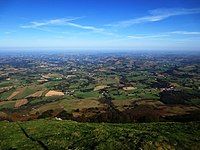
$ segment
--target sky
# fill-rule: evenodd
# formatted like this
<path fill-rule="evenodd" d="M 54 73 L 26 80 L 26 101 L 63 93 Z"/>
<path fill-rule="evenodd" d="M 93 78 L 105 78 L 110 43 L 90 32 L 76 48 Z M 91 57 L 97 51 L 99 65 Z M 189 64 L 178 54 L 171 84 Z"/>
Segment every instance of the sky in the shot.
<path fill-rule="evenodd" d="M 92 49 L 110 49 L 114 50 L 118 49 L 125 50 L 195 50 L 200 51 L 200 0 L 0 0 L 0 50 L 7 49 L 12 49 L 16 50 L 23 49 Z"/>

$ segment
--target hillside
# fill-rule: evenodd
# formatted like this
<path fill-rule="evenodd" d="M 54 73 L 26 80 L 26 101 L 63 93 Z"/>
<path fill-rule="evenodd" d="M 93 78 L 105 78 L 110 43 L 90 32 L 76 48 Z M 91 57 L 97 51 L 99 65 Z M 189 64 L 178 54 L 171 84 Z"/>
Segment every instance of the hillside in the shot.
<path fill-rule="evenodd" d="M 12 123 L 4 121 L 0 122 L 1 129 L 0 132 L 0 149 L 58 149 L 121 149 L 187 149 L 198 149 L 200 145 L 200 126 L 199 122 L 181 123 L 140 123 L 128 124 L 90 123 L 79 123 L 72 121 L 49 119 L 41 119 L 36 121 L 18 122 L 14 122 Z"/>

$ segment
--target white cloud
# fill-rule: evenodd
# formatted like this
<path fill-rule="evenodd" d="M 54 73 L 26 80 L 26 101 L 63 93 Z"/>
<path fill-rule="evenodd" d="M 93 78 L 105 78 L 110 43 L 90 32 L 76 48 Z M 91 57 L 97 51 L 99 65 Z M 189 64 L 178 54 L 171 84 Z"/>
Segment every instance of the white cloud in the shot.
<path fill-rule="evenodd" d="M 49 29 L 46 27 L 55 26 L 69 26 L 80 29 L 87 30 L 94 32 L 103 34 L 108 35 L 114 35 L 113 33 L 109 32 L 102 28 L 98 28 L 94 26 L 83 25 L 75 23 L 72 22 L 78 19 L 83 18 L 81 17 L 77 17 L 75 18 L 62 18 L 50 20 L 45 21 L 41 22 L 38 22 L 34 21 L 29 23 L 29 25 L 22 25 L 21 28 L 30 28 L 37 29 L 43 31 L 55 33 L 57 32 L 52 30 L 53 29 Z"/>
<path fill-rule="evenodd" d="M 91 30 L 97 32 L 103 32 L 104 30 L 105 29 L 99 28 L 97 28 L 93 26 L 86 26 L 82 25 L 69 22 L 68 21 L 67 25 L 81 29 L 87 30 Z"/>
<path fill-rule="evenodd" d="M 21 28 L 36 28 L 45 26 L 56 25 L 64 25 L 68 22 L 76 20 L 80 18 L 81 17 L 77 17 L 73 18 L 62 18 L 49 20 L 41 22 L 38 22 L 34 21 L 29 23 L 29 25 L 22 25 Z"/>
<path fill-rule="evenodd" d="M 128 38 L 135 39 L 141 39 L 152 38 L 156 38 L 167 37 L 170 35 L 166 34 L 159 34 L 157 35 L 131 35 L 127 36 Z"/>
<path fill-rule="evenodd" d="M 174 31 L 169 33 L 173 34 L 177 34 L 188 35 L 200 35 L 200 32 L 196 32 L 186 31 Z"/>
<path fill-rule="evenodd" d="M 163 9 L 156 9 L 149 11 L 149 14 L 151 15 L 140 17 L 141 18 L 136 18 L 123 21 L 122 21 L 115 23 L 107 25 L 107 26 L 118 27 L 128 27 L 133 25 L 136 24 L 144 23 L 149 22 L 157 22 L 168 18 L 174 16 L 187 15 L 192 14 L 196 14 L 200 13 L 200 8 L 194 8 L 190 9 L 182 8 L 175 8 L 167 9 L 161 8 Z"/>
<path fill-rule="evenodd" d="M 192 31 L 174 31 L 170 32 L 167 32 L 158 34 L 150 35 L 131 35 L 127 36 L 127 38 L 136 39 L 142 39 L 153 38 L 151 39 L 156 38 L 169 37 L 175 34 L 180 35 L 186 35 L 184 36 L 191 35 L 196 36 L 200 35 L 200 32 Z"/>

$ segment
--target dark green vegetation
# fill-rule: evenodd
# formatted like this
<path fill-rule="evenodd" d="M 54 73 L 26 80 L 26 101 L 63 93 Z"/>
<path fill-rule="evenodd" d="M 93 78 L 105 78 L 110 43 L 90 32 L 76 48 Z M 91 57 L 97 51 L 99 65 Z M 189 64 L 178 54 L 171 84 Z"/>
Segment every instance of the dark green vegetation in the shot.
<path fill-rule="evenodd" d="M 195 150 L 199 149 L 200 143 L 200 123 L 155 123 L 123 124 L 112 124 L 102 123 L 98 124 L 94 123 L 79 123 L 71 121 L 61 121 L 51 120 L 45 119 L 47 120 L 42 120 L 23 122 L 7 123 L 9 122 L 0 122 L 1 129 L 0 132 L 0 145 L 1 149 L 19 149 L 23 150 L 30 149 L 53 149 L 51 150 L 60 149 L 83 149 L 87 150 L 100 149 L 120 150 L 125 149 L 142 149 L 146 150 L 153 149 L 188 149 Z"/>

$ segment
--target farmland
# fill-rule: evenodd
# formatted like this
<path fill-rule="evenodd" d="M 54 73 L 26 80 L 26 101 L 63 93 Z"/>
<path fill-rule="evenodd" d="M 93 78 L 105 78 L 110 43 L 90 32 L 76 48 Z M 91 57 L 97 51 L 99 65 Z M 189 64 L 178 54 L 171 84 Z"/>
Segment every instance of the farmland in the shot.
<path fill-rule="evenodd" d="M 0 121 L 1 129 L 0 133 L 1 143 L 0 148 L 7 149 L 25 149 L 29 148 L 38 149 L 44 148 L 44 144 L 49 149 L 71 149 L 75 148 L 82 149 L 104 149 L 108 147 L 111 149 L 161 149 L 172 149 L 189 148 L 196 149 L 199 145 L 200 97 L 200 65 L 199 53 L 189 54 L 183 56 L 177 53 L 173 54 L 151 54 L 147 53 L 143 54 L 132 53 L 124 54 L 109 53 L 105 54 L 81 54 L 83 55 L 65 53 L 61 55 L 57 54 L 41 54 L 23 55 L 1 56 L 0 67 Z"/>
<path fill-rule="evenodd" d="M 65 53 L 61 58 L 58 54 L 53 55 L 49 54 L 44 55 L 40 54 L 19 56 L 15 55 L 11 57 L 7 56 L 2 57 L 0 64 L 1 68 L 0 73 L 0 111 L 7 115 L 0 116 L 0 120 L 8 120 L 12 121 L 23 120 L 30 120 L 46 116 L 55 117 L 64 111 L 71 115 L 63 118 L 71 119 L 77 121 L 102 122 L 125 122 L 166 121 L 170 121 L 185 120 L 179 118 L 189 118 L 189 120 L 198 120 L 200 98 L 199 91 L 200 84 L 199 79 L 199 59 L 198 55 L 187 55 L 183 57 L 177 53 L 169 56 L 167 53 L 161 55 L 144 53 L 146 54 L 129 53 L 128 55 L 111 53 L 106 54 L 90 54 L 86 55 L 70 54 Z"/>

